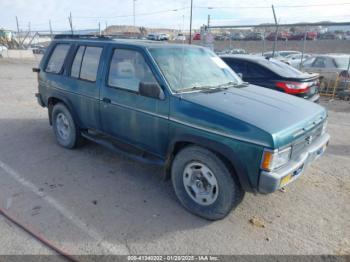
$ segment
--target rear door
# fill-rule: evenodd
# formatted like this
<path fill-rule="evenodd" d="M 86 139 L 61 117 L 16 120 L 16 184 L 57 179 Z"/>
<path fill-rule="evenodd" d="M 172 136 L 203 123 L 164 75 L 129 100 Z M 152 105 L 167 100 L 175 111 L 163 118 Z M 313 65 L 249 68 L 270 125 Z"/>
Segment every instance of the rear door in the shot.
<path fill-rule="evenodd" d="M 80 120 L 82 127 L 86 128 L 99 129 L 100 125 L 99 112 L 99 93 L 101 81 L 101 76 L 100 78 L 102 68 L 100 60 L 103 52 L 103 46 L 96 44 L 80 44 L 75 46 L 75 51 L 69 70 L 67 70 L 67 81 L 69 84 L 70 99 L 74 105 L 76 113 Z"/>
<path fill-rule="evenodd" d="M 105 77 L 101 91 L 101 117 L 102 127 L 104 132 L 156 155 L 163 157 L 167 149 L 168 141 L 168 128 L 169 98 L 167 95 L 162 99 L 158 99 L 142 96 L 138 92 L 140 82 L 149 83 L 157 83 L 161 86 L 163 86 L 156 74 L 155 69 L 151 61 L 143 49 L 135 47 L 111 47 L 108 53 L 109 61 L 105 71 Z"/>

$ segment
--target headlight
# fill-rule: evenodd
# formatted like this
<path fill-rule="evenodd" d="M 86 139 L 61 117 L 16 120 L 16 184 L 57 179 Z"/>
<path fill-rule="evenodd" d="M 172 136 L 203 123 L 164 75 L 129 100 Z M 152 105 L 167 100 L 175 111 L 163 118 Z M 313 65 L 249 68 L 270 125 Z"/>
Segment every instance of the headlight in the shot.
<path fill-rule="evenodd" d="M 280 150 L 274 150 L 274 151 L 266 149 L 264 150 L 261 164 L 261 168 L 265 170 L 270 171 L 278 168 L 284 165 L 290 160 L 291 154 L 291 147 L 290 147 Z"/>
<path fill-rule="evenodd" d="M 327 128 L 328 120 L 325 120 L 323 124 L 322 129 L 321 135 L 325 134 Z"/>

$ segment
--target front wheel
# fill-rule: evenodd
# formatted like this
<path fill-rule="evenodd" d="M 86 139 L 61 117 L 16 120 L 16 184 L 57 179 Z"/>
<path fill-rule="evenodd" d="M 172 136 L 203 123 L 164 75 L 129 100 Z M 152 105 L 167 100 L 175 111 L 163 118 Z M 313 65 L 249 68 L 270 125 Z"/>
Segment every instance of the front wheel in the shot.
<path fill-rule="evenodd" d="M 224 218 L 228 213 L 240 203 L 244 196 L 244 192 L 240 186 L 234 174 L 230 172 L 224 162 L 214 153 L 204 148 L 196 146 L 191 146 L 182 150 L 176 155 L 172 165 L 171 173 L 173 186 L 176 194 L 183 206 L 192 213 L 209 220 L 216 220 Z"/>

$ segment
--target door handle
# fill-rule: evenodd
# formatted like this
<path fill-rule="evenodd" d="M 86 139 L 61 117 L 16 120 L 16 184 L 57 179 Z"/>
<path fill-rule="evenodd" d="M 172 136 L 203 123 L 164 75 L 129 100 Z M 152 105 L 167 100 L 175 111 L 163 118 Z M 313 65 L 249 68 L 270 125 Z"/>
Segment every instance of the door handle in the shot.
<path fill-rule="evenodd" d="M 102 102 L 103 101 L 105 103 L 111 103 L 111 99 L 107 98 L 103 98 Z"/>

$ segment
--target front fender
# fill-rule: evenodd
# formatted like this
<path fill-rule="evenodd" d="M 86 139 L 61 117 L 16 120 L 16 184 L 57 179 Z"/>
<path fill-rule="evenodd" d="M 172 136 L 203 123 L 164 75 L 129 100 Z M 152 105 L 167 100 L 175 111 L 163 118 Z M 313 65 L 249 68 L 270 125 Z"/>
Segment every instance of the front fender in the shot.
<path fill-rule="evenodd" d="M 167 153 L 167 156 L 169 167 L 170 168 L 172 160 L 177 149 L 177 145 L 182 144 L 194 144 L 208 149 L 212 151 L 217 153 L 227 160 L 234 170 L 243 189 L 247 192 L 257 192 L 256 185 L 253 184 L 250 178 L 245 162 L 236 154 L 234 150 L 227 145 L 214 140 L 203 137 L 192 135 L 181 135 L 174 138 L 169 145 Z M 255 175 L 258 176 L 258 173 Z"/>

